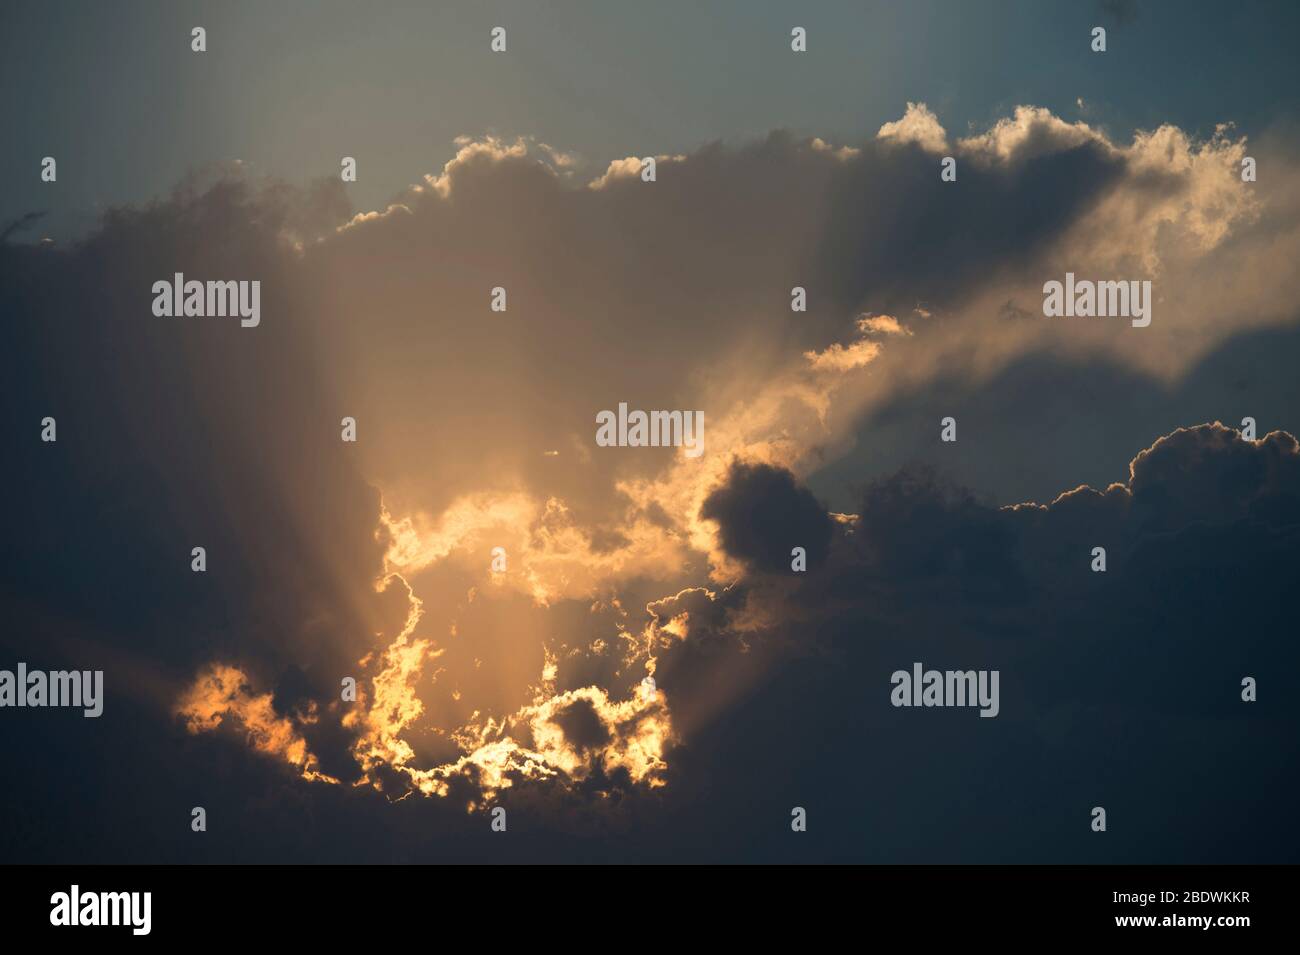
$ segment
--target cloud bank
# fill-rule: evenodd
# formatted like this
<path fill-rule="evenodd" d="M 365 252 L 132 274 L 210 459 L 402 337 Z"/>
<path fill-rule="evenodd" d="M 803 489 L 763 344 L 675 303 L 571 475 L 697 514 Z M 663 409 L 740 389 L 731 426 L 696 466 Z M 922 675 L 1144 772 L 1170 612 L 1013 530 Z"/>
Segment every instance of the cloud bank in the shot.
<path fill-rule="evenodd" d="M 1038 443 L 1031 429 L 980 414 L 1027 367 L 1071 383 L 1094 373 L 1169 392 L 1249 336 L 1287 335 L 1294 325 L 1300 220 L 1295 164 L 1277 144 L 1251 145 L 1224 125 L 1205 141 L 1168 126 L 1120 140 L 1029 106 L 968 137 L 952 137 L 924 104 L 912 105 L 865 142 L 840 145 L 786 135 L 659 158 L 656 182 L 642 182 L 636 157 L 595 167 L 533 139 L 460 139 L 453 159 L 375 212 L 352 211 L 338 181 L 296 187 L 217 169 L 149 205 L 111 210 L 92 237 L 69 248 L 0 245 L 0 307 L 13 317 L 10 500 L 6 537 L 23 543 L 5 562 L 14 652 L 104 666 L 110 697 L 144 734 L 139 771 L 157 805 L 203 797 L 241 818 L 265 791 L 239 858 L 275 851 L 351 857 L 422 852 L 411 832 L 447 832 L 455 854 L 488 805 L 506 805 L 549 833 L 597 830 L 634 855 L 785 857 L 780 819 L 809 802 L 849 834 L 797 847 L 819 857 L 971 858 L 1092 857 L 1062 805 L 1128 804 L 1151 837 L 1115 840 L 1125 858 L 1216 858 L 1254 830 L 1243 820 L 1197 848 L 1177 841 L 1199 813 L 1233 811 L 1222 776 L 1274 788 L 1294 779 L 1280 747 L 1294 723 L 1264 697 L 1247 720 L 1235 689 L 1248 673 L 1294 673 L 1280 575 L 1295 554 L 1296 441 L 1280 429 L 1252 442 L 1225 428 L 1127 410 L 1143 439 L 1126 480 L 1094 489 L 1045 461 L 1041 505 L 1008 496 Z M 997 721 L 908 723 L 887 705 L 889 672 L 917 660 L 1002 668 L 1005 703 Z M 1153 281 L 1153 324 L 1043 318 L 1042 283 L 1066 273 Z M 632 407 L 701 409 L 709 422 L 704 454 L 595 446 L 595 414 L 626 400 Z M 152 316 L 151 283 L 172 274 L 262 281 L 261 325 Z M 308 818 L 360 819 L 372 842 L 311 850 Z M 978 493 L 897 455 L 911 440 L 981 477 Z M 1109 444 L 1086 407 L 1058 425 L 1081 456 Z M 1202 794 L 1162 821 L 1138 793 L 1164 791 L 1170 779 Z M 1291 392 L 1269 405 L 1278 426 L 1299 427 Z M 960 420 L 957 445 L 939 446 L 939 410 Z M 774 813 L 774 831 L 740 848 L 741 833 Z M 31 439 L 45 415 L 58 419 L 57 444 Z M 1247 153 L 1268 173 L 1243 184 L 1238 170 Z M 1108 573 L 1090 573 L 1089 552 L 1107 546 Z M 206 575 L 188 569 L 193 545 L 208 550 Z M 158 835 L 153 858 L 190 852 Z M 344 415 L 357 421 L 356 444 L 339 440 Z M 957 181 L 940 180 L 941 157 L 957 159 Z M 794 546 L 807 549 L 808 571 L 790 571 Z M 807 290 L 807 312 L 791 312 L 793 288 Z"/>

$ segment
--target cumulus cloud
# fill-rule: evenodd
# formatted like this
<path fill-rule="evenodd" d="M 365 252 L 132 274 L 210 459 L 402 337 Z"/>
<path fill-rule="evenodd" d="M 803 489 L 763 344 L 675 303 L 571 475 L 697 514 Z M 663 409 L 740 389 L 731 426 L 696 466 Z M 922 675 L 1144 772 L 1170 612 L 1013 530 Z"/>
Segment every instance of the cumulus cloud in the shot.
<path fill-rule="evenodd" d="M 336 182 L 294 188 L 223 170 L 147 205 L 111 210 L 94 236 L 65 250 L 0 245 L 0 307 L 16 321 L 11 434 L 57 415 L 58 446 L 20 448 L 7 480 L 11 499 L 31 503 L 5 529 L 26 548 L 5 567 L 32 630 L 57 629 L 54 648 L 96 644 L 125 672 L 149 672 L 163 715 L 182 724 L 191 773 L 230 740 L 253 752 L 231 774 L 289 769 L 313 800 L 373 799 L 482 809 L 490 799 L 552 812 L 689 802 L 703 792 L 789 786 L 803 768 L 844 773 L 860 796 L 863 754 L 914 767 L 899 741 L 924 739 L 872 705 L 881 673 L 920 652 L 1007 663 L 1008 689 L 1035 703 L 1029 724 L 1007 707 L 1017 759 L 1069 736 L 1080 714 L 1051 706 L 1048 647 L 1104 683 L 1086 637 L 1104 621 L 1077 608 L 1116 580 L 1156 580 L 1154 597 L 1132 584 L 1113 585 L 1133 621 L 1159 626 L 1154 600 L 1183 598 L 1176 624 L 1193 628 L 1197 600 L 1151 569 L 1152 548 L 1176 557 L 1171 540 L 1210 534 L 1217 556 L 1191 574 L 1224 573 L 1245 546 L 1286 558 L 1294 521 L 1295 441 L 1279 432 L 1250 444 L 1215 426 L 1177 431 L 1137 457 L 1126 482 L 1005 509 L 936 477 L 905 471 L 836 506 L 815 482 L 858 452 L 883 461 L 889 449 L 864 439 L 863 421 L 939 422 L 924 396 L 959 383 L 970 396 L 1021 362 L 1050 356 L 1060 377 L 1100 364 L 1166 388 L 1241 330 L 1278 328 L 1293 320 L 1299 219 L 1294 163 L 1264 145 L 1272 174 L 1252 185 L 1235 173 L 1248 145 L 1226 125 L 1205 142 L 1168 126 L 1123 141 L 1031 106 L 953 143 L 924 104 L 862 143 L 840 146 L 784 134 L 662 158 L 656 183 L 639 181 L 640 159 L 617 160 L 583 184 L 578 158 L 527 137 L 459 139 L 453 158 L 375 211 L 351 210 Z M 1157 290 L 1151 327 L 1041 318 L 1041 284 L 1066 273 L 1153 279 Z M 263 281 L 260 328 L 151 316 L 149 286 L 175 273 Z M 595 447 L 594 414 L 619 404 L 704 411 L 705 455 Z M 1113 569 L 1103 581 L 1088 573 L 1086 554 L 1102 535 L 1112 542 Z M 1107 652 L 1153 645 L 1135 623 L 1100 644 Z M 1203 690 L 1214 643 L 1201 632 L 1188 663 Z M 207 575 L 190 574 L 186 554 L 198 542 L 210 553 Z M 1069 696 L 1081 706 L 1113 706 L 1113 688 Z M 1032 445 L 1010 416 L 985 432 Z M 957 183 L 938 179 L 938 152 L 958 158 Z M 96 574 L 67 574 L 68 541 Z M 807 548 L 809 572 L 790 573 L 790 547 Z M 358 421 L 356 445 L 338 440 L 343 415 Z M 790 312 L 792 287 L 808 288 L 808 312 Z M 852 472 L 834 490 L 842 500 L 865 482 Z M 508 290 L 507 311 L 489 309 L 492 288 Z M 339 699 L 340 680 L 353 676 L 357 701 Z M 1247 611 L 1266 630 L 1273 605 Z M 762 708 L 798 710 L 782 725 Z M 146 751 L 172 753 L 164 733 Z"/>
<path fill-rule="evenodd" d="M 1000 846 L 1020 859 L 1095 858 L 1094 847 L 1059 835 L 1057 821 L 1036 814 L 1034 805 L 1105 804 L 1143 815 L 1143 834 L 1117 849 L 1125 860 L 1217 858 L 1232 839 L 1191 847 L 1180 833 L 1198 814 L 1228 811 L 1241 788 L 1220 775 L 1226 765 L 1267 789 L 1268 765 L 1286 750 L 1295 723 L 1284 708 L 1245 711 L 1239 697 L 1242 676 L 1267 672 L 1291 691 L 1297 659 L 1293 643 L 1279 639 L 1292 612 L 1286 577 L 1300 547 L 1296 440 L 1281 432 L 1251 442 L 1217 423 L 1176 430 L 1134 457 L 1127 479 L 1100 490 L 1078 487 L 1045 504 L 990 506 L 931 474 L 900 474 L 866 488 L 855 519 L 840 525 L 822 569 L 780 592 L 781 611 L 768 634 L 740 636 L 725 618 L 711 638 L 712 659 L 686 643 L 670 646 L 659 666 L 665 682 L 700 668 L 711 676 L 742 666 L 788 632 L 761 693 L 741 695 L 724 727 L 710 726 L 694 736 L 703 760 L 730 753 L 740 777 L 710 778 L 732 800 L 767 783 L 789 798 L 806 790 L 887 858 L 978 858 Z M 918 659 L 928 665 L 1000 669 L 1003 691 L 995 743 L 975 721 L 915 719 L 887 706 L 888 675 Z M 888 827 L 917 814 L 917 801 L 957 815 L 940 835 L 927 828 L 892 834 Z M 762 771 L 775 752 L 803 766 L 813 776 L 778 782 Z M 1166 818 L 1141 808 L 1152 790 L 1183 792 L 1178 809 Z M 1282 803 L 1265 798 L 1260 825 L 1293 830 Z M 794 755 L 812 746 L 834 755 L 814 768 Z M 757 514 L 781 506 L 786 491 L 751 502 Z M 1107 572 L 1092 572 L 1092 547 L 1110 552 Z M 769 599 L 774 584 L 750 584 L 746 600 Z M 792 702 L 810 695 L 830 702 L 814 713 Z M 870 792 L 879 813 L 855 813 L 851 808 Z M 951 785 L 961 787 L 960 804 L 936 795 Z"/>
<path fill-rule="evenodd" d="M 642 177 L 644 157 L 630 156 L 622 159 L 611 161 L 602 175 L 588 183 L 588 188 L 597 191 L 603 190 L 620 181 L 637 180 Z M 660 155 L 654 157 L 657 177 L 657 166 L 668 163 L 681 163 L 686 157 L 682 155 Z"/>
<path fill-rule="evenodd" d="M 904 116 L 900 120 L 884 123 L 877 132 L 877 140 L 901 144 L 914 144 L 928 152 L 942 154 L 948 150 L 946 133 L 935 114 L 923 103 L 918 104 L 909 102 Z"/>
<path fill-rule="evenodd" d="M 832 522 L 827 512 L 807 489 L 798 486 L 790 472 L 767 465 L 737 462 L 732 465 L 725 484 L 714 490 L 704 502 L 700 516 L 719 523 L 721 544 L 729 554 L 747 560 L 766 572 L 790 568 L 792 547 L 805 549 L 809 566 L 819 566 L 825 559 L 832 532 Z"/>

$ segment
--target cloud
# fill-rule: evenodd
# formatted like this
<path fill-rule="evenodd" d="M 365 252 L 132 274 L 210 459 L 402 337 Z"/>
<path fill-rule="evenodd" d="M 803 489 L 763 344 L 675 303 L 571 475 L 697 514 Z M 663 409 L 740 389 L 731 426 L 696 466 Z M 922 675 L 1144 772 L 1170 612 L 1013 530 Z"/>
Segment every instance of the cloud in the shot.
<path fill-rule="evenodd" d="M 727 721 L 708 723 L 691 737 L 701 764 L 728 755 L 728 776 L 709 776 L 721 801 L 776 787 L 771 807 L 815 795 L 821 812 L 846 822 L 838 837 L 859 840 L 887 859 L 955 860 L 1004 853 L 1016 859 L 1207 859 L 1239 851 L 1238 836 L 1254 827 L 1291 829 L 1283 803 L 1263 796 L 1258 819 L 1194 847 L 1181 834 L 1198 815 L 1230 813 L 1241 787 L 1219 775 L 1226 764 L 1250 778 L 1245 787 L 1262 792 L 1295 724 L 1282 708 L 1256 709 L 1240 700 L 1241 677 L 1268 673 L 1291 691 L 1297 659 L 1293 644 L 1279 638 L 1292 612 L 1285 576 L 1300 547 L 1298 445 L 1290 434 L 1274 433 L 1252 442 L 1217 423 L 1176 430 L 1134 457 L 1128 479 L 1100 491 L 1081 486 L 1046 504 L 989 507 L 932 475 L 901 474 L 872 485 L 862 495 L 859 518 L 838 528 L 825 565 L 780 594 L 781 612 L 769 632 L 713 636 L 714 659 L 702 658 L 689 642 L 671 646 L 659 664 L 664 686 L 690 671 L 708 668 L 697 687 L 763 653 L 776 653 L 762 690 L 733 699 Z M 917 659 L 929 666 L 1000 669 L 1003 707 L 992 737 L 973 720 L 919 717 L 888 706 L 889 674 Z M 1068 834 L 1093 804 L 1142 818 L 1143 835 L 1103 849 Z M 1183 792 L 1178 809 L 1164 817 L 1147 802 L 1165 792 Z M 1108 548 L 1107 572 L 1092 572 L 1092 547 Z M 878 810 L 866 815 L 851 810 L 869 792 Z M 751 502 L 759 514 L 780 501 L 779 492 Z M 898 833 L 888 829 L 919 815 L 930 821 Z M 767 599 L 771 586 L 749 587 L 747 600 Z M 797 754 L 814 745 L 823 758 L 803 761 Z M 797 779 L 774 768 L 801 765 Z M 1285 856 L 1262 847 L 1254 858 Z M 940 813 L 955 814 L 934 833 Z"/>
<path fill-rule="evenodd" d="M 338 782 L 319 772 L 319 761 L 308 751 L 306 742 L 292 720 L 279 716 L 275 711 L 270 694 L 255 695 L 249 688 L 245 674 L 231 666 L 215 664 L 202 673 L 180 701 L 177 710 L 190 733 L 213 732 L 228 721 L 238 725 L 252 747 L 261 752 L 280 758 L 299 769 L 303 778 L 310 781 Z M 299 719 L 313 723 L 318 717 L 313 706 Z"/>
<path fill-rule="evenodd" d="M 1049 155 L 1071 151 L 1089 144 L 1108 152 L 1116 148 L 1106 137 L 1082 122 L 1068 123 L 1043 108 L 1018 105 L 1012 117 L 1000 118 L 988 131 L 959 140 L 960 151 L 974 159 L 993 163 L 1020 164 Z"/>
<path fill-rule="evenodd" d="M 894 317 L 887 315 L 863 315 L 858 318 L 857 325 L 859 331 L 865 334 L 898 335 L 910 336 L 912 333 L 910 329 L 903 325 Z M 917 314 L 924 318 L 930 316 L 923 309 L 917 309 Z"/>
<path fill-rule="evenodd" d="M 877 132 L 877 139 L 900 144 L 914 144 L 929 152 L 943 155 L 948 149 L 946 134 L 937 117 L 924 103 L 917 104 L 909 102 L 904 116 L 900 120 L 884 123 Z"/>
<path fill-rule="evenodd" d="M 588 183 L 588 188 L 595 191 L 603 190 L 618 182 L 637 180 L 642 176 L 643 157 L 630 156 L 622 159 L 611 161 L 602 175 Z M 670 163 L 679 163 L 687 158 L 683 155 L 660 155 L 654 157 L 657 177 L 659 166 Z"/>
<path fill-rule="evenodd" d="M 0 244 L 0 310 L 15 316 L 10 435 L 29 435 L 44 415 L 58 417 L 59 443 L 16 440 L 5 519 L 15 649 L 110 659 L 107 686 L 148 673 L 140 699 L 109 698 L 146 728 L 131 768 L 144 779 L 174 759 L 179 777 L 206 780 L 233 808 L 252 787 L 312 805 L 333 819 L 456 819 L 497 799 L 541 819 L 600 814 L 645 823 L 641 852 L 711 845 L 724 805 L 786 816 L 802 780 L 832 796 L 833 814 L 878 786 L 883 805 L 904 816 L 910 772 L 942 792 L 961 791 L 947 774 L 987 754 L 998 772 L 979 778 L 1043 782 L 1023 767 L 1067 769 L 1072 733 L 1091 761 L 1144 704 L 1136 686 L 1162 653 L 1200 692 L 1226 701 L 1209 716 L 1212 753 L 1226 759 L 1238 737 L 1230 693 L 1210 679 L 1282 659 L 1278 569 L 1289 565 L 1294 506 L 1294 442 L 1279 432 L 1249 446 L 1220 427 L 1173 432 L 1135 461 L 1117 486 L 1075 489 L 1101 442 L 1112 450 L 1187 423 L 1188 392 L 1159 411 L 1154 396 L 1192 376 L 1225 379 L 1213 363 L 1241 333 L 1282 334 L 1294 320 L 1295 165 L 1275 143 L 1248 144 L 1226 126 L 1203 142 L 1171 126 L 1137 134 L 1128 142 L 1030 106 L 954 144 L 922 103 L 863 143 L 835 146 L 780 133 L 668 157 L 653 184 L 615 160 L 598 188 L 570 155 L 527 138 L 463 138 L 440 167 L 375 211 L 354 211 L 335 181 L 296 188 L 215 169 L 166 196 L 109 213 L 86 241 L 61 249 Z M 917 656 L 1006 666 L 1008 693 L 998 743 L 899 722 L 878 704 L 880 676 Z M 1041 319 L 1041 283 L 1065 272 L 1155 277 L 1155 317 L 1149 329 Z M 151 282 L 175 273 L 263 282 L 263 321 L 254 331 L 213 320 L 157 320 L 148 311 Z M 594 446 L 594 414 L 620 403 L 704 412 L 706 454 Z M 961 439 L 948 459 L 983 468 L 1000 501 L 907 467 L 909 441 L 937 445 L 936 400 L 958 401 Z M 1228 602 L 1254 630 L 1226 651 L 1207 628 L 1239 625 L 1205 603 L 1228 575 Z M 1051 503 L 998 508 L 1021 499 L 1007 471 L 1039 468 Z M 959 858 L 988 848 L 989 828 L 946 832 Z M 1105 415 L 1052 399 L 1103 382 Z M 1000 820 L 993 781 L 973 783 L 972 810 Z M 1016 850 L 1063 844 L 1041 818 Z M 1243 185 L 1235 169 L 1249 148 L 1269 175 Z M 1162 712 L 1189 706 L 1161 684 L 1148 696 Z M 1105 578 L 1086 569 L 1103 536 L 1112 562 Z M 938 150 L 958 158 L 958 182 L 938 179 Z M 1059 442 L 1061 461 L 1036 464 L 1026 449 Z M 190 547 L 208 548 L 209 571 L 189 571 Z M 790 312 L 790 288 L 808 288 L 809 311 Z M 942 834 L 920 837 L 918 852 L 943 855 Z M 1251 752 L 1265 758 L 1277 727 L 1265 726 Z M 1050 668 L 1064 660 L 1087 678 L 1076 685 Z M 805 575 L 788 570 L 792 546 L 810 561 Z M 1046 436 L 1022 423 L 1050 407 Z M 356 444 L 338 435 L 343 416 L 359 423 Z M 884 821 L 850 825 L 857 846 Z M 340 681 L 358 681 L 355 704 L 340 700 Z M 490 291 L 506 288 L 508 309 L 492 312 Z M 906 854 L 903 828 L 880 851 Z M 1106 682 L 1106 654 L 1129 668 Z M 166 779 L 149 798 L 181 798 Z M 750 857 L 788 851 L 759 840 Z"/>
<path fill-rule="evenodd" d="M 798 487 L 791 472 L 767 465 L 736 462 L 731 467 L 726 484 L 714 490 L 704 502 L 701 512 L 702 518 L 719 522 L 721 544 L 731 555 L 750 562 L 759 569 L 771 572 L 790 568 L 792 547 L 804 547 L 809 566 L 818 567 L 825 559 L 832 532 L 832 522 L 826 511 L 806 488 Z"/>

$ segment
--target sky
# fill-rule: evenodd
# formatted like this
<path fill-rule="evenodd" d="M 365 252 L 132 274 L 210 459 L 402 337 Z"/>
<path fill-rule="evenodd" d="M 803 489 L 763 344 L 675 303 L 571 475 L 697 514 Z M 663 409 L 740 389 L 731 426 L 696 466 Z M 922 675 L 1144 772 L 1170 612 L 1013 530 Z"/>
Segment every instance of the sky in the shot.
<path fill-rule="evenodd" d="M 1226 120 L 1255 135 L 1284 118 L 1294 71 L 1290 37 L 1300 15 L 1287 4 L 1250 2 L 1232 4 L 859 2 L 814 4 L 665 2 L 657 4 L 388 2 L 378 11 L 354 2 L 278 3 L 19 3 L 0 11 L 0 69 L 9 146 L 0 154 L 1 216 L 48 210 L 41 232 L 60 238 L 81 235 L 112 203 L 146 201 L 204 164 L 240 160 L 262 174 L 297 181 L 334 173 L 335 156 L 356 156 L 361 170 L 352 195 L 358 208 L 376 208 L 452 154 L 459 135 L 533 135 L 598 167 L 624 155 L 688 151 L 714 141 L 743 142 L 779 128 L 843 143 L 871 133 L 912 101 L 927 102 L 954 132 L 988 124 L 1025 102 L 1104 126 L 1120 137 L 1167 122 L 1203 135 Z M 1098 23 L 1116 32 L 1100 70 L 1085 39 Z M 28 174 L 48 154 L 69 171 L 51 187 Z M 494 57 L 482 38 L 497 24 L 513 35 L 509 57 Z M 789 31 L 796 20 L 809 32 L 809 56 L 787 58 Z M 189 52 L 189 30 L 204 25 L 212 42 L 202 58 Z"/>
<path fill-rule="evenodd" d="M 1292 4 L 841 4 L 8 4 L 0 15 L 6 148 L 0 151 L 0 313 L 5 319 L 3 630 L 0 642 L 0 750 L 9 761 L 0 862 L 1295 862 L 1292 582 L 1300 551 L 1299 204 Z M 104 712 L 5 704 L 4 671 L 101 671 Z M 699 447 L 608 446 L 599 423 L 621 407 L 697 415 Z M 906 706 L 896 687 L 914 668 L 998 676 L 996 704 Z M 1101 318 L 1052 314 L 1047 288 L 1074 281 L 1132 283 L 1132 309 Z M 200 316 L 165 289 L 178 273 L 190 281 L 258 283 L 257 313 Z M 807 28 L 807 52 L 791 50 L 792 27 Z"/>

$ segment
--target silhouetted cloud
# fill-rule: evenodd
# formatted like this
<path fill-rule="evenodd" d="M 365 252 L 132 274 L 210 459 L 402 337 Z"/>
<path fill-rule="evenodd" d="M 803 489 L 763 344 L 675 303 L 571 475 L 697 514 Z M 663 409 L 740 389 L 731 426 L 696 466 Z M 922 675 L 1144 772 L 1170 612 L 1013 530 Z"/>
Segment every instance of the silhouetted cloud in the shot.
<path fill-rule="evenodd" d="M 33 784 L 5 804 L 44 835 L 36 846 L 12 838 L 5 857 L 51 860 L 477 857 L 489 802 L 539 836 L 499 850 L 508 858 L 548 858 L 577 846 L 596 858 L 1101 858 L 1078 818 L 1107 798 L 1132 820 L 1106 852 L 1159 860 L 1284 856 L 1296 830 L 1281 797 L 1296 773 L 1280 755 L 1295 726 L 1283 707 L 1297 668 L 1284 629 L 1297 529 L 1296 442 L 1280 430 L 1254 443 L 1216 425 L 1177 430 L 1138 456 L 1123 484 L 1082 490 L 1074 465 L 1118 444 L 1091 406 L 1064 422 L 1071 454 L 1037 476 L 1061 497 L 1015 507 L 1007 472 L 1040 441 L 1020 416 L 980 411 L 981 394 L 1006 407 L 1093 379 L 1146 397 L 1212 367 L 1236 334 L 1289 334 L 1300 232 L 1293 162 L 1277 154 L 1269 181 L 1247 190 L 1234 172 L 1245 146 L 1225 128 L 1203 143 L 1169 126 L 1120 144 L 1097 129 L 1025 107 L 981 133 L 954 139 L 921 103 L 876 138 L 844 146 L 777 133 L 752 144 L 712 145 L 662 163 L 652 185 L 614 164 L 596 189 L 574 179 L 561 153 L 528 139 L 464 139 L 452 160 L 378 211 L 352 214 L 337 181 L 297 188 L 215 168 L 150 204 L 109 210 L 95 234 L 66 248 L 0 246 L 0 311 L 12 321 L 6 369 L 5 655 L 38 666 L 103 667 L 108 698 L 94 735 L 33 712 L 5 713 L 2 740 Z M 898 712 L 888 705 L 888 674 L 913 663 L 1001 668 L 1004 704 L 996 721 Z M 1065 272 L 1161 276 L 1150 329 L 1042 319 L 1041 283 Z M 619 403 L 705 412 L 705 455 L 595 447 L 594 415 Z M 151 315 L 151 285 L 174 275 L 262 282 L 262 324 Z M 959 442 L 944 449 L 988 479 L 975 493 L 865 437 L 889 427 L 938 435 L 935 394 L 961 401 Z M 183 823 L 192 804 L 238 823 L 239 838 L 195 845 Z M 1158 429 L 1139 410 L 1115 428 L 1143 443 L 1189 418 L 1178 400 Z M 1237 683 L 1248 672 L 1270 676 L 1258 704 L 1240 704 Z M 808 840 L 786 842 L 790 805 L 810 808 Z M 67 766 L 99 782 L 85 798 L 68 795 Z M 1229 821 L 1200 842 L 1185 837 L 1207 812 Z M 957 183 L 938 179 L 940 148 L 958 158 Z M 1107 573 L 1088 569 L 1093 546 L 1108 548 Z M 792 287 L 808 289 L 809 312 L 790 311 Z M 58 442 L 38 440 L 43 417 L 57 418 Z M 190 572 L 192 547 L 206 547 L 208 571 Z M 340 441 L 342 417 L 357 419 L 358 442 Z M 807 548 L 808 571 L 791 570 L 791 547 Z M 506 313 L 488 307 L 495 286 L 509 291 Z M 1289 392 L 1273 403 L 1277 418 L 1297 410 Z M 1250 819 L 1230 786 L 1253 791 Z"/>
<path fill-rule="evenodd" d="M 719 522 L 721 544 L 727 552 L 752 564 L 760 570 L 772 572 L 791 567 L 791 547 L 802 546 L 806 550 L 809 566 L 816 567 L 824 561 L 832 532 L 832 522 L 827 512 L 807 489 L 798 486 L 791 472 L 766 465 L 737 462 L 732 465 L 726 484 L 714 490 L 704 502 L 700 517 Z"/>

